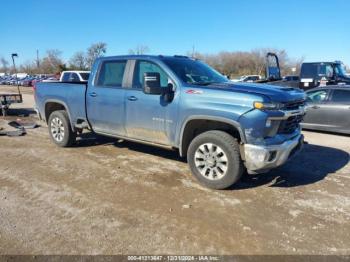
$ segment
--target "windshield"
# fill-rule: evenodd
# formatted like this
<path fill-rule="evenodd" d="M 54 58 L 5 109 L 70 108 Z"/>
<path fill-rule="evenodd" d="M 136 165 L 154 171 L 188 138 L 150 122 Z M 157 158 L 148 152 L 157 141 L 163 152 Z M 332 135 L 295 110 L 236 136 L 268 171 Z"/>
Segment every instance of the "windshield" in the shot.
<path fill-rule="evenodd" d="M 163 60 L 166 65 L 170 67 L 170 68 L 182 81 L 186 83 L 191 84 L 205 85 L 213 83 L 222 83 L 230 81 L 218 72 L 204 63 L 197 60 L 190 59 L 186 58 L 167 58 Z"/>
<path fill-rule="evenodd" d="M 89 78 L 89 73 L 80 73 L 81 76 L 84 81 L 87 81 Z"/>

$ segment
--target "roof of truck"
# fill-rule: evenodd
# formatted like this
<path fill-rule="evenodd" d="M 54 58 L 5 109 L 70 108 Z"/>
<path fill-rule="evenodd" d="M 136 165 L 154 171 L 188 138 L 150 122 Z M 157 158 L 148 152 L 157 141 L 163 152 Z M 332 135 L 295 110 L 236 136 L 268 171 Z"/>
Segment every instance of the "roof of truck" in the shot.
<path fill-rule="evenodd" d="M 156 55 L 121 55 L 117 56 L 108 56 L 96 58 L 102 60 L 107 59 L 105 60 L 112 59 L 146 59 L 144 58 L 153 59 L 172 58 L 179 58 L 194 59 L 192 58 L 187 56 L 177 55 L 172 56 Z"/>
<path fill-rule="evenodd" d="M 328 61 L 324 62 L 304 62 L 301 64 L 341 64 L 341 62 L 339 61 Z"/>

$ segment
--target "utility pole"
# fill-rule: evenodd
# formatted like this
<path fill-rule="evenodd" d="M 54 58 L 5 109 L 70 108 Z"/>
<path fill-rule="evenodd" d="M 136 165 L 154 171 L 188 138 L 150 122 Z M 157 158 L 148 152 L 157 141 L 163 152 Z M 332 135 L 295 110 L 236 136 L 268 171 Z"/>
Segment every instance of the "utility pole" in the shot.
<path fill-rule="evenodd" d="M 37 68 L 38 70 L 40 66 L 39 55 L 39 50 L 38 49 L 36 51 L 36 55 L 37 59 L 36 60 Z"/>
<path fill-rule="evenodd" d="M 192 58 L 195 58 L 195 47 L 193 44 L 192 49 Z"/>
<path fill-rule="evenodd" d="M 14 70 L 16 75 L 16 79 L 17 85 L 18 93 L 21 94 L 20 92 L 18 79 L 16 65 L 15 67 L 15 62 L 14 57 L 16 57 L 17 59 L 18 55 L 17 53 L 12 53 L 11 55 L 13 63 Z"/>

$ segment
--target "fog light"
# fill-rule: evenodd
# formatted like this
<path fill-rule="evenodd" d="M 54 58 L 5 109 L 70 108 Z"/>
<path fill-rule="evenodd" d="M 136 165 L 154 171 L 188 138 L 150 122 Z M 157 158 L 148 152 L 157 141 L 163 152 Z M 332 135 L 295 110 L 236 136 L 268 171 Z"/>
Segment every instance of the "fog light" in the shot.
<path fill-rule="evenodd" d="M 251 148 L 248 150 L 246 150 L 246 157 L 252 160 L 259 162 L 264 162 L 267 157 L 269 154 L 270 153 L 266 150 L 262 148 Z"/>

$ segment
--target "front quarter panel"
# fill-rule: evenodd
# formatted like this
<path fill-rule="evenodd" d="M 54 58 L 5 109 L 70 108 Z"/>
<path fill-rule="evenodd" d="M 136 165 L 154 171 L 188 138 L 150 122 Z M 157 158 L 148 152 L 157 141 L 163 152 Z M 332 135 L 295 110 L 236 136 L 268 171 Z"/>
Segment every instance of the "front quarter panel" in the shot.
<path fill-rule="evenodd" d="M 186 124 L 190 120 L 194 119 L 196 115 L 200 118 L 212 120 L 222 120 L 228 123 L 232 123 L 237 128 L 244 133 L 244 127 L 240 125 L 239 121 L 241 116 L 247 112 L 253 110 L 253 101 L 264 101 L 261 96 L 249 93 L 234 92 L 214 89 L 183 87 L 181 91 L 181 105 L 179 115 L 179 125 L 177 129 L 179 133 L 177 136 L 178 137 L 177 144 L 180 145 L 182 133 Z"/>

